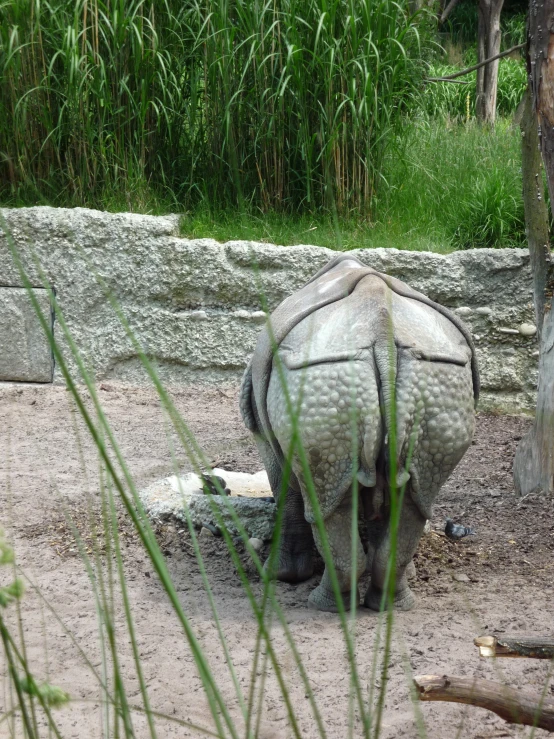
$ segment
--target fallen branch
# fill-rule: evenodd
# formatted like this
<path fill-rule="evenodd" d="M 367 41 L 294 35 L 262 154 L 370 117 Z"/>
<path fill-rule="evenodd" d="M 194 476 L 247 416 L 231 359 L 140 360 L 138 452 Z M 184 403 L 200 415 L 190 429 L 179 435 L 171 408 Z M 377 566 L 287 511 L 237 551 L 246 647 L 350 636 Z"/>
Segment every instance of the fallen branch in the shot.
<path fill-rule="evenodd" d="M 441 701 L 461 703 L 484 708 L 495 713 L 509 723 L 533 726 L 554 732 L 554 702 L 549 700 L 541 701 L 541 695 L 508 687 L 488 680 L 434 675 L 423 675 L 414 677 L 414 683 L 419 699 L 423 701 Z"/>
<path fill-rule="evenodd" d="M 435 78 L 431 77 L 425 78 L 426 82 L 450 81 L 462 76 L 470 73 L 490 63 L 506 56 L 520 49 L 524 48 L 526 44 L 524 43 L 512 47 L 507 50 L 465 69 L 448 76 Z"/>
<path fill-rule="evenodd" d="M 554 637 L 547 636 L 525 637 L 506 637 L 485 635 L 475 639 L 474 643 L 479 649 L 481 657 L 506 657 L 523 658 L 546 659 L 554 659 Z"/>

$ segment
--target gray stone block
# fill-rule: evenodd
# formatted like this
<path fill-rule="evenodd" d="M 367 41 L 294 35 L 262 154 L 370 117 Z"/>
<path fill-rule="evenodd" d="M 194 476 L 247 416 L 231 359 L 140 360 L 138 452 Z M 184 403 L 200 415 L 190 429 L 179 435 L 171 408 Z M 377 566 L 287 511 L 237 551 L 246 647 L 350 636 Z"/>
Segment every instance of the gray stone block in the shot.
<path fill-rule="evenodd" d="M 33 284 L 40 284 L 37 262 L 56 291 L 66 324 L 87 365 L 97 380 L 113 379 L 134 384 L 149 381 L 139 357 L 105 294 L 107 290 L 116 300 L 145 351 L 154 360 L 163 383 L 238 381 L 254 348 L 267 310 L 272 311 L 280 302 L 303 284 L 336 253 L 326 248 L 304 245 L 286 247 L 250 242 L 218 243 L 212 239 L 180 239 L 177 216 L 158 217 L 124 213 L 112 214 L 91 210 L 40 207 L 1 210 L 18 250 L 19 256 Z M 479 408 L 516 412 L 535 409 L 538 342 L 530 327 L 535 321 L 528 250 L 520 249 L 474 249 L 445 255 L 378 248 L 353 251 L 364 264 L 401 279 L 434 300 L 458 312 L 474 336 L 481 368 L 483 390 Z M 0 283 L 17 285 L 19 278 L 5 238 L 0 231 Z M 58 344 L 77 382 L 80 374 L 59 331 Z M 59 371 L 55 371 L 54 381 L 63 381 Z"/>
<path fill-rule="evenodd" d="M 235 515 L 245 530 L 249 538 L 255 538 L 264 541 L 271 539 L 275 520 L 275 504 L 263 498 L 272 495 L 267 476 L 263 470 L 254 475 L 218 469 L 214 469 L 214 474 L 223 477 L 232 494 L 229 496 L 207 495 L 202 492 L 202 485 L 198 477 L 193 472 L 183 476 L 172 476 L 156 482 L 139 492 L 139 497 L 146 512 L 153 521 L 173 519 L 186 526 L 188 514 L 193 525 L 198 528 L 206 524 L 220 529 L 223 524 L 232 536 L 236 536 L 240 533 L 235 520 Z"/>
<path fill-rule="evenodd" d="M 15 287 L 0 287 L 0 381 L 12 381 L 46 383 L 52 382 L 53 374 L 53 360 L 50 346 L 26 289 Z M 35 288 L 34 293 L 39 303 L 41 311 L 51 320 L 51 308 L 47 289 Z"/>

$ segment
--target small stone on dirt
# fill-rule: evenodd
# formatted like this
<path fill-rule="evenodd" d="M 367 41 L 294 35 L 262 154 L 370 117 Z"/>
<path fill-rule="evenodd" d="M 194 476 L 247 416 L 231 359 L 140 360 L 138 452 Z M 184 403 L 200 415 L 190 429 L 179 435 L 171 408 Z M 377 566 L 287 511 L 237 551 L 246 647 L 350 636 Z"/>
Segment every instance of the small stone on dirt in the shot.
<path fill-rule="evenodd" d="M 455 573 L 453 576 L 453 580 L 457 582 L 461 582 L 466 583 L 470 582 L 469 578 L 466 574 L 462 573 Z"/>
<path fill-rule="evenodd" d="M 256 553 L 258 553 L 262 550 L 264 543 L 262 539 L 253 537 L 255 538 L 249 538 L 249 543 Z"/>

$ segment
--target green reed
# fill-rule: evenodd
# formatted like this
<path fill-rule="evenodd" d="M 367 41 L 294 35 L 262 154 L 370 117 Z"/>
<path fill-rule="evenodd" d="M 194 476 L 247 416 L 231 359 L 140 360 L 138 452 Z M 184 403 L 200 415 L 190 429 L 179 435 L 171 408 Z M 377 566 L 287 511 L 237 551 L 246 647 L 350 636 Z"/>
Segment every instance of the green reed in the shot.
<path fill-rule="evenodd" d="M 418 20 L 410 17 L 406 5 L 392 0 L 278 0 L 263 3 L 258 0 L 212 0 L 181 3 L 169 0 L 5 0 L 0 9 L 0 196 L 6 202 L 105 205 L 136 210 L 154 201 L 170 208 L 207 198 L 210 204 L 256 204 L 262 208 L 367 210 L 378 181 L 383 155 L 424 70 L 417 60 L 419 45 Z"/>

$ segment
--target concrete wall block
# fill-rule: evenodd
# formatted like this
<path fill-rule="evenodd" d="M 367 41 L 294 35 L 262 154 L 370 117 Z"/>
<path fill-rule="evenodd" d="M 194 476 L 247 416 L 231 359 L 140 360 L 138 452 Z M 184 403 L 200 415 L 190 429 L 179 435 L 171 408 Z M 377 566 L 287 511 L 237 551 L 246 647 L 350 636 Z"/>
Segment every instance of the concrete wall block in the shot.
<path fill-rule="evenodd" d="M 83 209 L 35 208 L 2 210 L 31 283 L 41 284 L 34 259 L 39 261 L 48 281 L 55 288 L 69 330 L 97 379 L 109 378 L 141 383 L 147 378 L 140 360 L 106 296 L 106 289 L 116 299 L 147 354 L 155 359 L 163 382 L 238 380 L 253 349 L 263 321 L 262 310 L 272 310 L 336 254 L 329 249 L 307 245 L 286 247 L 250 242 L 218 243 L 211 239 L 180 239 L 177 216 L 158 217 L 135 214 L 111 214 Z M 516 411 L 533 410 L 536 396 L 537 364 L 537 341 L 528 328 L 534 321 L 529 253 L 523 249 L 475 249 L 444 255 L 379 248 L 353 251 L 363 263 L 399 278 L 458 313 L 474 335 L 481 367 L 483 390 L 481 408 Z M 19 278 L 4 236 L 0 234 L 0 284 L 19 285 Z M 76 370 L 60 331 L 57 338 L 71 370 Z M 56 369 L 54 381 L 62 381 Z"/>
<path fill-rule="evenodd" d="M 51 349 L 47 338 L 41 326 L 30 297 L 25 288 L 11 287 L 0 287 L 0 381 L 12 381 L 46 383 L 52 382 L 53 372 L 53 362 Z M 47 289 L 35 288 L 34 293 L 38 300 L 42 312 L 51 320 L 51 308 Z"/>

